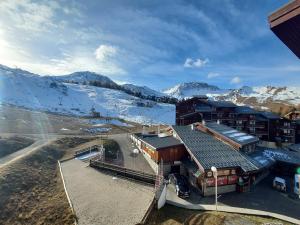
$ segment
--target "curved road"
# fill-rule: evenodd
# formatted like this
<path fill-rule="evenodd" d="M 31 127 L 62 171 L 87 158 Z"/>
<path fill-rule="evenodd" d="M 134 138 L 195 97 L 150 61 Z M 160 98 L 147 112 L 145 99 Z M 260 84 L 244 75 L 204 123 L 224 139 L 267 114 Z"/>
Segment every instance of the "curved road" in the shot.
<path fill-rule="evenodd" d="M 52 138 L 38 140 L 36 141 L 31 145 L 27 147 L 17 151 L 4 157 L 0 158 L 0 169 L 14 162 L 36 150 L 44 146 L 57 139 L 57 137 L 50 137 Z"/>

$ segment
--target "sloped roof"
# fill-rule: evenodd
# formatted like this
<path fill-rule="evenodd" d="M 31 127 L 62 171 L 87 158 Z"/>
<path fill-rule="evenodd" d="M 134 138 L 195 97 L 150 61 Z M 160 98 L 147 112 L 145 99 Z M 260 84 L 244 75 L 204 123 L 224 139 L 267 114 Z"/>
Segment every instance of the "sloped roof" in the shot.
<path fill-rule="evenodd" d="M 282 162 L 296 165 L 300 165 L 300 156 L 299 152 L 295 152 L 288 150 L 280 149 L 276 149 L 261 147 L 257 147 L 258 153 L 256 154 L 259 154 L 264 157 L 274 161 L 274 162 L 279 161 L 277 162 Z"/>
<path fill-rule="evenodd" d="M 241 146 L 246 145 L 251 143 L 255 143 L 259 141 L 259 138 L 255 136 L 242 132 L 225 125 L 216 123 L 217 122 L 206 122 L 205 125 L 206 127 L 223 136 L 241 145 Z"/>
<path fill-rule="evenodd" d="M 146 135 L 138 134 L 137 136 L 143 141 L 147 143 L 156 149 L 167 148 L 167 147 L 176 146 L 182 144 L 180 141 L 172 136 L 163 137 L 159 137 L 156 135 Z"/>
<path fill-rule="evenodd" d="M 208 100 L 207 102 L 211 105 L 215 107 L 236 107 L 238 106 L 233 103 L 229 101 L 218 101 Z"/>
<path fill-rule="evenodd" d="M 260 116 L 261 115 L 269 119 L 278 119 L 282 118 L 278 115 L 274 113 L 265 111 L 261 111 L 263 112 L 260 112 Z"/>
<path fill-rule="evenodd" d="M 235 108 L 235 112 L 239 114 L 256 114 L 259 112 L 254 109 L 250 107 L 246 106 L 239 106 Z"/>
<path fill-rule="evenodd" d="M 254 165 L 248 157 L 235 149 L 210 135 L 198 130 L 192 130 L 190 125 L 188 126 L 172 126 L 173 129 L 182 141 L 187 149 L 204 169 L 209 169 L 213 166 L 220 168 L 240 167 L 244 172 L 254 171 L 260 168 Z"/>

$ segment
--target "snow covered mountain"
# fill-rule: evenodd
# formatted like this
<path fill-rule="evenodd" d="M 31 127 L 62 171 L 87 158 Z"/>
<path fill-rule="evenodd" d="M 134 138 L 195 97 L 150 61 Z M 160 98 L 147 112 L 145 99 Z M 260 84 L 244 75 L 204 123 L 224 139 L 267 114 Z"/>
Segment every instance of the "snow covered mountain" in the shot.
<path fill-rule="evenodd" d="M 300 107 L 300 87 L 277 87 L 271 86 L 253 87 L 245 86 L 238 89 L 222 89 L 216 86 L 205 83 L 197 82 L 192 82 L 188 83 L 185 83 L 174 86 L 174 87 L 164 91 L 164 93 L 170 96 L 175 97 L 179 99 L 187 98 L 198 95 L 207 95 L 207 97 L 217 100 L 231 101 L 238 105 L 247 105 L 263 110 L 269 110 L 283 114 L 295 107 Z"/>
<path fill-rule="evenodd" d="M 59 81 L 70 83 L 87 84 L 94 84 L 98 86 L 114 88 L 115 89 L 119 87 L 119 85 L 106 76 L 99 74 L 87 71 L 82 71 L 80 72 L 76 72 L 68 75 L 58 76 L 51 76 L 51 78 L 53 78 Z"/>
<path fill-rule="evenodd" d="M 174 97 L 178 99 L 188 98 L 197 95 L 205 95 L 213 97 L 213 96 L 217 96 L 225 94 L 229 92 L 229 90 L 224 89 L 220 89 L 219 87 L 205 83 L 199 82 L 187 82 L 189 83 L 185 83 L 179 84 L 171 88 L 164 91 L 162 92 L 170 96 Z"/>
<path fill-rule="evenodd" d="M 174 124 L 175 120 L 175 105 L 159 103 L 139 98 L 128 94 L 121 90 L 118 90 L 81 84 L 85 78 L 90 79 L 99 78 L 90 73 L 75 73 L 64 77 L 39 76 L 22 70 L 9 68 L 4 66 L 0 66 L 0 104 L 10 104 L 25 107 L 31 109 L 83 116 L 90 115 L 91 109 L 93 108 L 104 116 L 117 117 L 136 122 L 143 123 L 155 123 Z M 69 80 L 70 78 L 77 83 L 66 83 L 65 77 Z M 106 80 L 100 77 L 101 82 Z"/>
<path fill-rule="evenodd" d="M 139 93 L 144 96 L 154 96 L 158 97 L 165 96 L 166 94 L 159 92 L 149 88 L 146 86 L 139 86 L 131 84 L 123 84 L 122 87 L 126 90 L 130 91 L 134 93 Z"/>

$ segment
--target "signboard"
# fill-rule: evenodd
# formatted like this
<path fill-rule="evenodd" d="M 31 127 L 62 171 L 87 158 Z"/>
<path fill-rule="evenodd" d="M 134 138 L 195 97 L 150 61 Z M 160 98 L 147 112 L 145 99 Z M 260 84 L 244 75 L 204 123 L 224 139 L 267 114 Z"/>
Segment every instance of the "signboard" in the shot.
<path fill-rule="evenodd" d="M 206 186 L 210 187 L 211 186 L 215 186 L 215 178 L 206 178 L 205 180 Z"/>
<path fill-rule="evenodd" d="M 221 176 L 223 177 L 218 177 L 218 182 L 217 180 L 218 184 L 219 185 L 221 186 L 222 185 L 227 185 L 228 183 L 228 181 L 227 176 Z"/>
<path fill-rule="evenodd" d="M 230 170 L 218 170 L 218 176 L 226 176 L 230 174 Z"/>
<path fill-rule="evenodd" d="M 218 186 L 227 185 L 228 183 L 228 181 L 227 176 L 221 176 L 223 177 L 218 177 L 217 180 Z M 206 178 L 205 180 L 206 186 L 210 187 L 211 186 L 215 186 L 215 178 Z"/>
<path fill-rule="evenodd" d="M 232 176 L 228 176 L 228 184 L 232 184 L 237 183 L 238 177 L 237 175 L 230 175 Z"/>

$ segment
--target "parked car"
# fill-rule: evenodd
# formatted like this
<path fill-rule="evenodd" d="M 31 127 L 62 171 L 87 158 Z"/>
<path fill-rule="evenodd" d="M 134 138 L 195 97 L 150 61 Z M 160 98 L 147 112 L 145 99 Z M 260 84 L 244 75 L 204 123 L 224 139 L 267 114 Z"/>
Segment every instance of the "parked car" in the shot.
<path fill-rule="evenodd" d="M 287 191 L 286 187 L 286 183 L 285 179 L 279 177 L 275 177 L 273 181 L 273 188 L 274 188 L 280 191 L 285 192 Z"/>
<path fill-rule="evenodd" d="M 174 188 L 176 193 L 178 197 L 182 197 L 186 198 L 190 196 L 190 192 L 189 185 L 187 178 L 185 176 L 175 173 L 171 174 L 170 174 L 168 178 L 169 178 L 169 184 L 171 184 L 173 188 Z"/>

